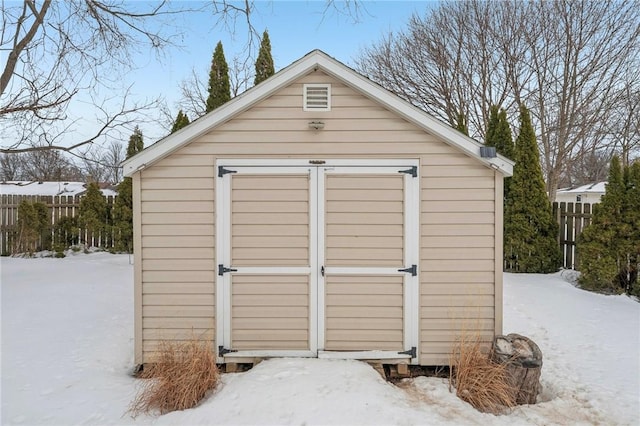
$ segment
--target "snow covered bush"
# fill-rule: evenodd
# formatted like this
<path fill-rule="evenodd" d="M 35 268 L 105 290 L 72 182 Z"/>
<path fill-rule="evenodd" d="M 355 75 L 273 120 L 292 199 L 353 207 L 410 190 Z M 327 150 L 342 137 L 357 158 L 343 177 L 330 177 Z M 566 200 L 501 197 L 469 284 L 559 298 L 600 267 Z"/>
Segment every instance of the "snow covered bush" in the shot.
<path fill-rule="evenodd" d="M 215 356 L 212 345 L 208 342 L 201 341 L 194 337 L 190 340 L 184 342 L 168 341 L 161 341 L 159 345 L 157 355 L 153 362 L 145 365 L 144 370 L 140 372 L 139 378 L 144 379 L 141 383 L 136 397 L 130 406 L 129 410 L 134 417 L 142 413 L 147 414 L 157 412 L 164 414 L 172 411 L 189 409 L 197 405 L 205 396 L 207 392 L 216 388 L 220 380 L 219 372 L 215 362 Z"/>

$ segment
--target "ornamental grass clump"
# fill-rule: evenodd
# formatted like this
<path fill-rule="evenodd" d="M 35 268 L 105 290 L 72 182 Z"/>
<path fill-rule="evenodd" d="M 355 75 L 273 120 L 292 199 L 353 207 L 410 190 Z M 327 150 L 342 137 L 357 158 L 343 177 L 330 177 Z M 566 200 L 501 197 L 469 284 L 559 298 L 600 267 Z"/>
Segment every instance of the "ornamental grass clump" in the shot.
<path fill-rule="evenodd" d="M 463 332 L 455 344 L 450 357 L 450 375 L 449 379 L 450 387 L 455 387 L 457 396 L 468 403 L 481 412 L 496 414 L 500 414 L 509 408 L 516 405 L 514 390 L 510 384 L 506 369 L 506 364 L 499 364 L 492 361 L 485 349 L 486 345 L 481 340 L 479 334 L 472 334 L 468 332 Z"/>
<path fill-rule="evenodd" d="M 164 414 L 172 411 L 188 409 L 197 405 L 209 391 L 213 390 L 218 386 L 220 379 L 219 372 L 215 362 L 215 355 L 211 344 L 194 338 L 189 341 L 184 342 L 162 341 L 159 345 L 157 355 L 153 362 L 145 365 L 144 370 L 139 373 L 138 377 L 142 379 L 136 397 L 130 406 L 129 410 L 134 417 L 142 413 L 157 413 Z"/>

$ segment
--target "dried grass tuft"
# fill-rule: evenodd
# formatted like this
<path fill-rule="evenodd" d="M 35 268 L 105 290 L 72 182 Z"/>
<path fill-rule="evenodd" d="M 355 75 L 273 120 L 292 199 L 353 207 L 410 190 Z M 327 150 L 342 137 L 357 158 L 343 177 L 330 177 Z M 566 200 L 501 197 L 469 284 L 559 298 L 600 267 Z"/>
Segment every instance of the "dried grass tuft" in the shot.
<path fill-rule="evenodd" d="M 456 396 L 469 403 L 478 410 L 486 413 L 499 414 L 516 405 L 515 392 L 510 383 L 505 364 L 499 364 L 492 361 L 486 350 L 486 346 L 481 340 L 479 333 L 474 334 L 464 331 L 455 344 L 450 357 L 450 376 L 449 380 L 450 386 L 456 387 Z"/>
<path fill-rule="evenodd" d="M 129 407 L 129 411 L 134 417 L 142 413 L 152 413 L 157 412 L 164 414 L 172 411 L 188 409 L 194 407 L 203 399 L 207 392 L 216 388 L 219 383 L 220 377 L 218 369 L 215 362 L 216 358 L 211 343 L 194 338 L 189 341 L 183 342 L 163 341 L 159 344 L 157 355 L 153 363 L 147 364 L 138 377 L 145 380 L 141 381 L 136 397 Z"/>

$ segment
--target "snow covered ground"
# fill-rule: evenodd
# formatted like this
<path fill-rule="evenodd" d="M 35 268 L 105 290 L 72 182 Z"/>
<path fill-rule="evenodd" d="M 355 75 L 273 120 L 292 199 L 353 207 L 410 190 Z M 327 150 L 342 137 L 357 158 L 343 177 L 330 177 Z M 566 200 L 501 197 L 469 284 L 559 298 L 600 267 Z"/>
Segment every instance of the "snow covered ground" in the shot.
<path fill-rule="evenodd" d="M 220 424 L 254 425 L 261 424 L 437 425 L 484 424 L 507 425 L 595 424 L 608 425 L 637 424 L 640 413 L 640 304 L 623 296 L 604 296 L 578 290 L 558 275 L 505 275 L 504 306 L 504 331 L 525 334 L 538 343 L 544 355 L 541 403 L 520 407 L 503 416 L 482 415 L 450 393 L 445 379 L 419 377 L 397 386 L 384 382 L 374 370 L 361 362 L 311 359 L 277 359 L 265 361 L 246 373 L 223 375 L 223 386 L 196 408 L 159 417 L 143 416 L 133 419 L 125 412 L 135 392 L 136 380 L 128 375 L 133 365 L 132 267 L 128 256 L 97 253 L 88 255 L 80 254 L 62 259 L 1 259 L 1 425 L 47 425 L 159 424 L 163 425 Z"/>

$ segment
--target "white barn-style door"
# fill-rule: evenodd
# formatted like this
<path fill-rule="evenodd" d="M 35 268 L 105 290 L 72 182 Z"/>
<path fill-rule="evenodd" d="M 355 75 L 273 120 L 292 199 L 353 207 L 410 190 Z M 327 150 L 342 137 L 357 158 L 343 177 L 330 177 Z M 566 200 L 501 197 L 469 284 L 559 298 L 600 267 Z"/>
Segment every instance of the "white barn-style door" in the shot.
<path fill-rule="evenodd" d="M 216 206 L 217 258 L 216 339 L 220 356 L 242 357 L 295 356 L 354 358 L 409 358 L 417 362 L 418 324 L 418 299 L 419 193 L 416 161 L 334 161 L 323 163 L 295 160 L 220 160 L 217 165 Z"/>

